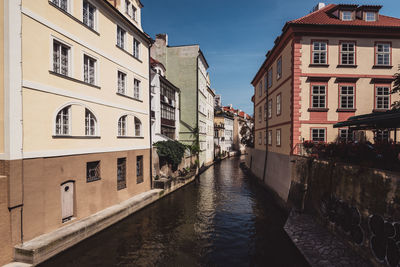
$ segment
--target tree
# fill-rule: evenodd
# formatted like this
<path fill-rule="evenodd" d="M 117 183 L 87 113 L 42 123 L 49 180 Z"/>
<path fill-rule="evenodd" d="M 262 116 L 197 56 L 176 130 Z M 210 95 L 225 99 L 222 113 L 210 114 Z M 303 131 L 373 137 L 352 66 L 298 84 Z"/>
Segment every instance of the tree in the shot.
<path fill-rule="evenodd" d="M 244 123 L 240 130 L 241 140 L 240 140 L 242 144 L 243 144 L 247 147 L 249 147 L 253 148 L 254 146 L 254 124 L 251 129 L 247 123 L 248 122 Z"/>
<path fill-rule="evenodd" d="M 392 88 L 391 94 L 400 93 L 400 72 L 399 72 L 394 75 L 395 77 L 393 89 Z M 400 110 L 400 101 L 396 100 L 398 101 L 394 101 L 392 105 L 392 109 L 396 110 Z M 400 67 L 399 66 L 399 71 L 400 71 Z"/>

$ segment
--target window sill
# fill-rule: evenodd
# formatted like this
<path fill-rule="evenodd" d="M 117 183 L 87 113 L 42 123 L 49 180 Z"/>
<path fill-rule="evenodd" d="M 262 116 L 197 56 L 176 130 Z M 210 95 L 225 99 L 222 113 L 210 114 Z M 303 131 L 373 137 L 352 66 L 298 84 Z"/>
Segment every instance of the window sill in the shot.
<path fill-rule="evenodd" d="M 371 68 L 376 69 L 391 69 L 394 67 L 390 65 L 375 65 Z"/>
<path fill-rule="evenodd" d="M 316 64 L 312 63 L 314 64 L 309 64 L 309 67 L 329 67 L 329 64 Z"/>
<path fill-rule="evenodd" d="M 327 112 L 330 110 L 327 108 L 310 108 L 309 107 L 308 112 Z"/>
<path fill-rule="evenodd" d="M 117 45 L 116 46 L 117 48 L 121 50 L 125 53 L 131 57 L 135 59 L 141 63 L 143 63 L 140 59 L 136 57 L 132 54 L 130 53 L 126 50 L 124 50 L 126 49 L 121 47 Z"/>
<path fill-rule="evenodd" d="M 98 177 L 94 178 L 89 178 L 91 179 L 86 178 L 86 182 L 89 183 L 101 180 L 101 177 Z"/>
<path fill-rule="evenodd" d="M 55 139 L 101 139 L 101 137 L 99 136 L 79 136 L 63 135 L 53 135 L 52 138 Z"/>
<path fill-rule="evenodd" d="M 101 89 L 101 87 L 93 84 L 88 83 L 78 79 L 68 76 L 62 74 L 49 70 L 49 73 L 56 76 L 67 79 L 68 80 L 80 83 L 97 89 Z"/>
<path fill-rule="evenodd" d="M 56 5 L 51 1 L 49 0 L 49 4 L 57 9 L 69 17 L 83 26 L 97 35 L 100 36 L 100 33 L 98 32 L 94 29 L 88 26 L 82 22 L 82 21 L 75 17 L 67 11 L 64 10 Z"/>
<path fill-rule="evenodd" d="M 137 101 L 143 103 L 143 101 L 141 100 L 127 95 L 117 92 L 116 94 L 123 97 L 129 98 L 129 99 Z"/>
<path fill-rule="evenodd" d="M 142 136 L 117 136 L 118 139 L 144 139 L 144 137 Z"/>
<path fill-rule="evenodd" d="M 373 111 L 371 112 L 376 113 L 383 113 L 388 111 L 390 109 L 373 109 Z"/>
<path fill-rule="evenodd" d="M 336 68 L 356 68 L 359 66 L 357 65 L 352 65 L 340 64 L 336 66 L 338 67 Z"/>
<path fill-rule="evenodd" d="M 347 112 L 352 113 L 356 112 L 356 109 L 337 109 L 336 112 Z"/>

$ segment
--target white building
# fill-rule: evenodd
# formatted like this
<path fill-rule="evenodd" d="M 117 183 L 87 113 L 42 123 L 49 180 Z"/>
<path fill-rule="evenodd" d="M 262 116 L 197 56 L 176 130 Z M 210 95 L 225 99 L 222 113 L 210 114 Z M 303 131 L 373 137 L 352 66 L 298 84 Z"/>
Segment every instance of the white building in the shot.
<path fill-rule="evenodd" d="M 206 100 L 205 107 L 207 115 L 205 121 L 206 119 L 206 125 L 207 129 L 206 134 L 206 143 L 207 147 L 206 154 L 206 163 L 211 163 L 214 159 L 214 100 L 215 94 L 213 90 L 212 90 L 208 87 Z M 207 79 L 208 81 L 208 86 L 209 84 L 209 79 Z"/>

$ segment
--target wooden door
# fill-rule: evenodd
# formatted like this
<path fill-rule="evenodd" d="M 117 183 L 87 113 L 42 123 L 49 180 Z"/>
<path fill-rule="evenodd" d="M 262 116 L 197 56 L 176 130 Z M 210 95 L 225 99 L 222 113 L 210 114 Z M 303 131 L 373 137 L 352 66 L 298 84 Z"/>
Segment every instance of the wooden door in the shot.
<path fill-rule="evenodd" d="M 74 182 L 70 181 L 72 182 L 68 182 L 61 185 L 61 189 L 62 219 L 63 222 L 70 220 L 73 217 L 74 213 Z"/>

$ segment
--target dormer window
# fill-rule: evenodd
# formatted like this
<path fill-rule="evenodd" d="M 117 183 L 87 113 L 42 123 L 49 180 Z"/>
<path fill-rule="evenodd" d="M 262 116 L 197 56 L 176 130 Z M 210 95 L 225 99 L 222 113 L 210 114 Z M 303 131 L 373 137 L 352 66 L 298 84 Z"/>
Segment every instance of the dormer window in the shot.
<path fill-rule="evenodd" d="M 343 11 L 341 12 L 342 16 L 342 20 L 345 21 L 352 21 L 352 11 Z"/>
<path fill-rule="evenodd" d="M 365 12 L 365 21 L 376 21 L 376 13 L 374 12 Z"/>

